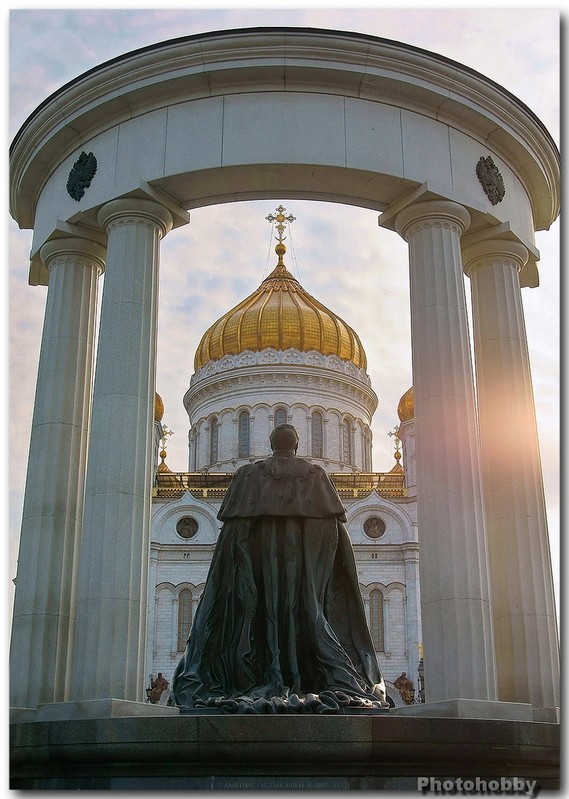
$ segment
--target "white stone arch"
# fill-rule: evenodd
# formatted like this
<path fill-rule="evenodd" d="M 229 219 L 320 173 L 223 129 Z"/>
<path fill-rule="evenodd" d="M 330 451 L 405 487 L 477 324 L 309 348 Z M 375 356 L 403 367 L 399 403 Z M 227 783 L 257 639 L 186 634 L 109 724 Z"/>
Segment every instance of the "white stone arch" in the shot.
<path fill-rule="evenodd" d="M 286 421 L 280 423 L 289 423 L 291 419 L 291 415 L 292 413 L 290 404 L 281 400 L 277 400 L 274 404 L 271 409 L 272 425 L 276 426 L 277 419 L 275 418 L 277 415 L 286 419 Z"/>
<path fill-rule="evenodd" d="M 298 454 L 303 457 L 310 457 L 308 407 L 305 402 L 295 401 L 290 403 L 289 408 L 289 423 L 293 425 L 297 431 L 299 438 Z"/>
<path fill-rule="evenodd" d="M 354 424 L 354 437 L 355 461 L 360 464 L 362 469 L 365 470 L 366 457 L 365 454 L 365 441 L 364 434 L 365 422 L 360 418 L 356 418 Z"/>
<path fill-rule="evenodd" d="M 416 540 L 416 527 L 404 507 L 378 495 L 374 490 L 369 496 L 355 501 L 347 509 L 347 525 L 354 544 L 365 544 L 376 547 L 386 544 L 397 544 Z M 371 539 L 363 532 L 363 526 L 367 518 L 374 515 L 380 516 L 386 523 L 386 531 L 379 539 Z"/>
<path fill-rule="evenodd" d="M 355 432 L 356 418 L 349 412 L 345 412 L 341 414 L 340 431 L 340 457 L 341 463 L 346 467 L 353 467 L 357 464 L 356 445 L 356 437 Z"/>
<path fill-rule="evenodd" d="M 220 524 L 216 517 L 216 512 L 212 506 L 186 492 L 182 497 L 157 507 L 153 514 L 153 525 L 154 537 L 157 543 L 162 544 L 168 543 L 182 546 L 190 546 L 195 543 L 204 544 L 212 544 L 216 542 Z M 198 522 L 198 533 L 186 542 L 178 536 L 175 529 L 177 521 L 185 515 L 193 516 Z"/>
<path fill-rule="evenodd" d="M 329 459 L 328 452 L 328 438 L 327 427 L 328 415 L 326 409 L 321 404 L 312 404 L 307 410 L 308 432 L 308 450 L 311 456 L 313 456 L 312 448 L 313 432 L 313 418 L 315 413 L 319 413 L 321 415 L 322 425 L 322 457 L 325 462 Z"/>
<path fill-rule="evenodd" d="M 341 432 L 342 414 L 337 408 L 329 408 L 325 417 L 325 423 L 327 439 L 327 456 L 331 461 L 335 461 L 339 464 L 341 460 Z"/>
<path fill-rule="evenodd" d="M 542 123 L 511 93 L 469 68 L 411 46 L 354 33 L 277 27 L 189 36 L 139 50 L 94 68 L 50 96 L 24 123 L 11 148 L 10 208 L 20 228 L 34 228 L 29 283 L 47 284 L 53 252 L 78 237 L 107 250 L 106 292 L 116 291 L 135 259 L 120 256 L 119 239 L 128 238 L 127 254 L 136 247 L 146 255 L 135 264 L 149 275 L 145 287 L 156 283 L 158 242 L 172 228 L 188 223 L 188 209 L 233 200 L 272 197 L 330 200 L 381 211 L 381 226 L 398 231 L 409 243 L 412 267 L 418 279 L 430 269 L 426 285 L 442 288 L 452 275 L 452 289 L 462 280 L 460 240 L 468 227 L 469 259 L 475 263 L 490 239 L 521 275 L 509 290 L 512 301 L 519 299 L 519 285 L 538 285 L 534 231 L 547 229 L 559 214 L 559 153 Z M 117 504 L 132 520 L 128 556 L 109 564 L 97 587 L 78 584 L 73 698 L 87 699 L 108 684 L 110 664 L 119 661 L 134 664 L 118 690 L 135 699 L 134 676 L 141 670 L 139 638 L 144 625 L 144 602 L 136 606 L 140 619 L 114 639 L 93 621 L 105 602 L 108 570 L 138 598 L 148 570 L 148 508 L 151 486 L 139 469 L 123 468 L 123 458 L 151 451 L 156 294 L 152 294 L 152 314 L 138 305 L 135 324 L 122 350 L 138 347 L 143 357 L 120 362 L 129 374 L 127 390 L 116 390 L 120 314 L 101 314 L 89 457 L 85 480 L 85 514 L 78 513 L 64 544 L 53 534 L 48 543 L 56 562 L 60 547 L 80 548 L 81 567 L 95 573 L 99 547 L 116 539 Z M 443 497 L 454 502 L 420 503 L 423 534 L 428 537 L 435 516 L 443 533 L 422 550 L 426 599 L 449 549 L 454 550 L 454 582 L 449 597 L 432 599 L 447 616 L 443 626 L 435 619 L 424 624 L 426 644 L 433 654 L 426 683 L 435 686 L 441 636 L 452 636 L 456 652 L 471 650 L 478 656 L 449 665 L 443 688 L 451 699 L 467 685 L 471 698 L 491 699 L 495 693 L 481 491 L 474 392 L 464 310 L 457 330 L 448 304 L 445 308 L 441 351 L 462 388 L 463 408 L 458 414 L 440 406 L 448 397 L 439 381 L 435 394 L 426 392 L 433 352 L 414 359 L 417 430 L 424 452 L 436 452 L 442 416 L 449 441 L 467 437 L 455 453 L 461 467 L 449 471 L 445 460 L 437 475 L 448 475 Z M 550 675 L 558 675 L 553 594 L 544 528 L 536 535 L 526 535 L 525 557 L 533 578 L 542 580 L 549 655 L 534 659 L 530 643 L 541 639 L 533 608 L 523 618 L 533 631 L 520 639 L 536 677 L 519 681 L 544 695 L 533 698 L 541 708 L 559 704 Z M 97 158 L 96 178 L 80 198 L 65 190 L 83 152 Z M 489 159 L 506 187 L 501 198 L 484 189 L 475 172 L 480 159 Z M 37 556 L 22 567 L 16 591 L 15 617 L 22 617 L 21 599 L 36 584 Z M 124 411 L 122 447 L 116 447 L 107 422 L 114 403 Z M 444 231 L 447 250 L 414 235 L 418 224 Z M 456 613 L 456 592 L 474 581 L 480 584 L 468 597 L 470 614 Z M 524 498 L 536 497 L 533 519 L 545 519 L 542 492 L 525 485 Z M 51 493 L 54 477 L 46 473 L 41 486 L 31 471 L 27 491 Z M 76 368 L 81 396 L 90 396 L 84 357 Z M 35 664 L 43 679 L 28 681 L 33 691 L 53 685 L 53 675 Z M 540 488 L 539 452 L 528 431 L 526 438 Z M 47 408 L 59 431 L 70 421 L 60 418 L 60 401 Z M 430 464 L 421 466 L 418 482 L 439 479 Z M 55 505 L 66 506 L 66 480 L 60 480 Z M 102 491 L 98 481 L 118 473 L 122 480 Z M 67 376 L 59 374 L 54 397 L 65 396 Z M 73 465 L 83 443 L 76 442 L 64 460 Z M 413 333 L 417 348 L 432 338 L 424 331 Z M 460 475 L 460 493 L 452 490 L 449 474 Z M 57 608 L 59 619 L 73 618 L 71 607 Z M 36 706 L 37 698 L 20 697 L 17 706 Z M 55 436 L 46 462 L 53 461 L 60 439 Z M 519 478 L 513 466 L 508 475 L 515 494 Z M 431 400 L 438 401 L 438 419 L 425 408 Z M 24 544 L 34 541 L 35 527 L 29 527 Z M 417 305 L 423 292 L 414 288 L 411 300 Z M 21 661 L 13 667 L 16 675 L 29 667 Z M 39 453 L 31 451 L 29 464 L 39 463 Z M 511 670 L 515 658 L 508 654 L 504 666 Z M 516 606 L 505 597 L 509 618 Z M 125 412 L 125 404 L 136 405 L 136 413 Z M 43 594 L 34 607 L 50 602 Z M 494 578 L 496 595 L 504 582 Z M 517 373 L 526 367 L 518 358 Z"/>
<path fill-rule="evenodd" d="M 196 597 L 196 587 L 192 582 L 184 581 L 175 585 L 175 593 L 174 610 L 172 622 L 172 640 L 174 644 L 171 651 L 179 653 L 183 651 L 185 647 L 185 643 L 193 622 L 195 611 L 197 607 L 198 597 Z M 190 595 L 190 627 L 181 634 L 180 627 L 180 597 L 184 591 L 188 591 Z"/>
<path fill-rule="evenodd" d="M 153 650 L 152 655 L 153 661 L 161 648 L 165 648 L 170 652 L 175 651 L 176 643 L 173 635 L 173 631 L 177 618 L 177 614 L 178 592 L 175 585 L 168 581 L 164 581 L 156 585 L 154 596 L 155 605 L 154 620 L 154 627 L 152 633 Z"/>
<path fill-rule="evenodd" d="M 164 581 L 156 585 L 156 593 L 163 592 L 170 593 L 173 597 L 176 593 L 176 586 L 172 583 L 168 581 Z"/>
<path fill-rule="evenodd" d="M 253 413 L 257 414 L 261 411 L 265 411 L 268 414 L 270 414 L 273 406 L 267 402 L 256 402 L 252 407 Z"/>
<path fill-rule="evenodd" d="M 201 416 L 197 421 L 192 424 L 192 429 L 195 429 L 194 444 L 196 454 L 192 453 L 192 461 L 195 467 L 198 472 L 208 460 L 209 427 L 208 420 L 205 416 Z"/>
<path fill-rule="evenodd" d="M 373 591 L 378 591 L 381 596 L 383 617 L 383 638 L 384 644 L 383 649 L 379 650 L 383 657 L 390 657 L 389 636 L 389 617 L 387 603 L 387 593 L 386 586 L 381 582 L 375 581 L 364 584 L 360 584 L 360 590 L 362 594 L 367 622 L 371 633 L 373 625 L 371 610 L 371 596 Z"/>

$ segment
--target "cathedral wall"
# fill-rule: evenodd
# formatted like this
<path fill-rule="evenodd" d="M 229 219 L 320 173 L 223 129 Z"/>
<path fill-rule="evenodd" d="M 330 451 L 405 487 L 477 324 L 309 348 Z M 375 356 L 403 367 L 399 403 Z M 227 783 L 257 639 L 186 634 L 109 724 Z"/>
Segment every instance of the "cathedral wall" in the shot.
<path fill-rule="evenodd" d="M 266 457 L 270 452 L 269 437 L 275 423 L 275 413 L 281 408 L 287 421 L 295 426 L 299 435 L 299 455 L 312 458 L 312 415 L 315 410 L 323 413 L 323 457 L 313 459 L 329 471 L 356 470 L 363 471 L 371 468 L 371 419 L 378 400 L 369 385 L 369 378 L 352 364 L 315 353 L 265 351 L 255 355 L 260 363 L 249 366 L 235 366 L 243 361 L 236 357 L 224 357 L 221 362 L 208 364 L 193 379 L 184 401 L 192 426 L 190 464 L 194 464 L 194 451 L 196 451 L 195 470 L 211 467 L 220 471 L 232 471 L 250 460 Z M 249 457 L 238 457 L 238 420 L 241 410 L 250 413 L 249 442 Z M 211 452 L 212 421 L 215 417 L 217 421 L 217 458 L 212 463 Z M 282 361 L 293 355 L 304 361 L 292 370 Z M 280 361 L 270 365 L 260 362 L 266 354 Z M 363 431 L 368 428 L 367 452 L 364 457 Z M 346 423 L 352 428 L 348 435 L 343 428 Z M 343 451 L 349 438 L 349 456 Z"/>
<path fill-rule="evenodd" d="M 409 564 L 409 555 L 418 557 L 416 526 L 416 502 L 408 500 L 395 502 L 379 496 L 374 492 L 366 498 L 347 502 L 347 528 L 354 546 L 357 574 L 368 623 L 374 631 L 370 594 L 378 590 L 382 598 L 383 624 L 383 641 L 376 653 L 385 678 L 392 683 L 404 670 L 416 684 L 416 671 L 419 660 L 418 645 L 421 641 L 418 581 L 418 570 Z M 182 654 L 179 628 L 180 594 L 183 590 L 191 591 L 193 616 L 204 586 L 220 524 L 216 517 L 219 504 L 196 499 L 188 493 L 175 501 L 154 501 L 152 528 L 152 561 L 155 565 L 149 590 L 149 618 L 147 663 L 149 674 L 161 671 L 169 681 Z M 198 534 L 185 541 L 176 533 L 178 521 L 189 515 L 199 522 Z M 379 538 L 370 538 L 365 531 L 366 520 L 381 517 L 386 529 Z M 267 406 L 261 406 L 261 412 L 268 421 L 269 415 Z"/>

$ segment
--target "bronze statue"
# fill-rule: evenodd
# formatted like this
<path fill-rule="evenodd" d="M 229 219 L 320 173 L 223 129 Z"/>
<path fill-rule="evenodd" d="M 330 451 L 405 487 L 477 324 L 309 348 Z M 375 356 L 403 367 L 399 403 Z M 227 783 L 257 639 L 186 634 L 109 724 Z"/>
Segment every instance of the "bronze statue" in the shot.
<path fill-rule="evenodd" d="M 156 679 L 151 674 L 150 685 L 151 690 L 150 695 L 150 702 L 154 704 L 158 703 L 163 692 L 168 690 L 169 684 L 160 671 Z"/>
<path fill-rule="evenodd" d="M 181 709 L 215 707 L 224 712 L 290 713 L 295 712 L 337 713 L 356 708 L 385 713 L 385 685 L 378 666 L 361 599 L 352 545 L 345 527 L 345 510 L 325 470 L 297 456 L 298 436 L 293 426 L 276 426 L 270 438 L 273 455 L 262 461 L 239 468 L 234 476 L 217 516 L 223 523 L 204 590 L 184 654 L 172 679 L 172 699 Z"/>
<path fill-rule="evenodd" d="M 406 672 L 402 672 L 402 674 L 394 681 L 393 685 L 399 692 L 405 704 L 414 704 L 415 692 L 413 681 L 409 678 L 407 676 Z"/>

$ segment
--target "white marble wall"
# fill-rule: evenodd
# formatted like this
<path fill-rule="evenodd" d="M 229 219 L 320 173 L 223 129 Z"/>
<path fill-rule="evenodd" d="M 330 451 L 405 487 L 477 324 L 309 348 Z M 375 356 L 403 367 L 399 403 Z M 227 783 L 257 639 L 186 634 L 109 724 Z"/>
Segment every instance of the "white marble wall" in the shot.
<path fill-rule="evenodd" d="M 243 353 L 238 356 L 226 356 L 218 361 L 208 364 L 192 377 L 190 388 L 183 399 L 191 424 L 189 470 L 233 471 L 250 460 L 257 460 L 270 454 L 269 436 L 274 426 L 274 414 L 279 407 L 286 410 L 287 422 L 294 425 L 299 435 L 299 455 L 311 458 L 329 472 L 370 470 L 371 464 L 371 419 L 377 405 L 377 398 L 370 386 L 369 377 L 352 363 L 314 352 L 302 353 L 292 350 L 283 351 L 267 350 L 260 353 Z M 250 413 L 250 458 L 238 458 L 238 417 L 243 410 Z M 312 458 L 311 433 L 311 418 L 314 410 L 323 414 L 323 458 Z M 210 448 L 212 418 L 218 421 L 218 458 L 212 463 Z M 343 426 L 346 419 L 351 426 L 351 457 L 346 457 L 343 444 Z"/>
<path fill-rule="evenodd" d="M 419 659 L 418 648 L 421 638 L 418 580 L 418 568 L 408 568 L 410 555 L 418 560 L 416 517 L 416 502 L 412 499 L 393 501 L 381 498 L 374 492 L 364 499 L 347 503 L 348 519 L 347 526 L 354 546 L 358 578 L 369 622 L 369 593 L 375 589 L 380 590 L 384 599 L 384 650 L 377 653 L 379 663 L 386 679 L 393 682 L 404 670 L 416 684 L 416 671 Z M 152 559 L 156 566 L 148 600 L 153 610 L 149 615 L 153 622 L 149 623 L 146 660 L 148 674 L 161 671 L 169 681 L 182 654 L 177 649 L 178 621 L 178 596 L 185 587 L 190 589 L 194 599 L 194 611 L 204 586 L 220 524 L 216 518 L 219 503 L 200 501 L 188 494 L 173 501 L 154 500 L 152 531 Z M 176 522 L 186 514 L 199 521 L 199 529 L 195 537 L 185 541 L 176 533 Z M 364 522 L 371 516 L 379 516 L 385 522 L 385 531 L 379 539 L 371 539 L 364 531 Z"/>

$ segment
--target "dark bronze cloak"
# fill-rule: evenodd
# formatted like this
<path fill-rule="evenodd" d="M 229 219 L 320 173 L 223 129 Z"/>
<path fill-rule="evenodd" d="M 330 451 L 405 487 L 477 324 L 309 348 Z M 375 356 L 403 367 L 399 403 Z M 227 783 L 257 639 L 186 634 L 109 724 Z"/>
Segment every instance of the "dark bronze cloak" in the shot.
<path fill-rule="evenodd" d="M 336 712 L 341 705 L 384 707 L 385 691 L 365 617 L 351 542 L 343 523 L 346 512 L 325 470 L 295 456 L 274 455 L 263 461 L 243 467 L 236 472 L 217 516 L 223 524 L 185 651 L 172 678 L 173 701 L 181 708 L 216 706 L 235 712 L 293 712 L 311 707 L 311 712 Z"/>

